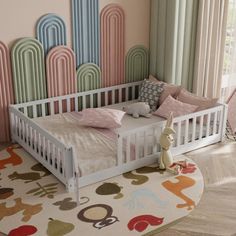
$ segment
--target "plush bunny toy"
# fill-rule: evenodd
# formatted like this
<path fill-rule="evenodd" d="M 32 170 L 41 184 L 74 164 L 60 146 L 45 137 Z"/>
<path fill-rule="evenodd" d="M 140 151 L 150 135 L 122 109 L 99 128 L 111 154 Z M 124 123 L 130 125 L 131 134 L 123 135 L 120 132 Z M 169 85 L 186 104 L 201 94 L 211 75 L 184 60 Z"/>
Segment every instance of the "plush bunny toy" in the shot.
<path fill-rule="evenodd" d="M 173 158 L 171 153 L 169 149 L 174 140 L 173 135 L 175 132 L 173 128 L 172 129 L 173 123 L 173 116 L 171 112 L 167 120 L 166 125 L 164 129 L 161 134 L 159 142 L 161 147 L 160 161 L 159 168 L 161 169 L 165 169 L 170 172 L 176 174 L 180 173 L 179 172 L 179 167 L 177 164 L 175 169 L 174 170 L 170 168 L 173 164 Z"/>
<path fill-rule="evenodd" d="M 150 111 L 151 111 L 150 107 L 147 103 L 143 102 L 136 102 L 138 103 L 134 103 L 123 108 L 123 109 L 126 113 L 131 115 L 135 118 L 139 118 L 139 116 L 147 117 L 147 118 L 151 117 L 151 115 Z"/>

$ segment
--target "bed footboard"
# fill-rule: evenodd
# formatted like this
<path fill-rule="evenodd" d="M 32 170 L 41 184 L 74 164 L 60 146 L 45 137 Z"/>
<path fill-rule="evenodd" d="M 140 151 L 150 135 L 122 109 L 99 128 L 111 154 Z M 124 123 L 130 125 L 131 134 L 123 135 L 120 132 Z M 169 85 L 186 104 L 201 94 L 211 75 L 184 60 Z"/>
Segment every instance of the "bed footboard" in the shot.
<path fill-rule="evenodd" d="M 10 106 L 10 113 L 11 133 L 12 139 L 18 143 L 26 150 L 39 162 L 45 167 L 62 182 L 62 183 L 66 185 L 68 191 L 74 191 L 76 175 L 78 172 L 77 168 L 75 168 L 73 157 L 72 148 L 66 146 L 58 140 L 45 130 L 40 127 L 30 119 L 18 110 Z"/>

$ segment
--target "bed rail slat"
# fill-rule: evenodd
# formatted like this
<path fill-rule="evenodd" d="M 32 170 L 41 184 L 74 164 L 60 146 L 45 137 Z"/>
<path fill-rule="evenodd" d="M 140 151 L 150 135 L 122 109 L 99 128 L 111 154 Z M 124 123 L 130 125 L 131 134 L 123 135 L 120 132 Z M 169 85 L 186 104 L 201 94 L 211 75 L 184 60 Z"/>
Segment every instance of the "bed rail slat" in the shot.
<path fill-rule="evenodd" d="M 53 115 L 55 114 L 54 101 L 51 101 L 50 104 L 50 114 Z"/>
<path fill-rule="evenodd" d="M 194 142 L 196 138 L 196 124 L 197 120 L 196 119 L 196 115 L 193 119 L 192 124 L 193 122 L 192 127 L 192 142 Z"/>
<path fill-rule="evenodd" d="M 140 156 L 139 153 L 139 134 L 137 133 L 135 133 L 135 160 L 138 160 Z"/>
<path fill-rule="evenodd" d="M 62 114 L 63 112 L 63 108 L 62 99 L 59 99 L 58 103 L 59 101 L 59 114 Z"/>
<path fill-rule="evenodd" d="M 216 133 L 217 123 L 217 113 L 215 110 L 213 117 L 214 117 L 213 120 L 214 118 L 213 125 L 213 135 L 217 134 Z"/>
<path fill-rule="evenodd" d="M 118 149 L 117 156 L 117 164 L 118 166 L 122 165 L 123 153 L 122 148 L 123 150 L 123 138 L 122 136 L 118 136 L 118 144 L 117 151 Z"/>
<path fill-rule="evenodd" d="M 36 118 L 37 116 L 37 112 L 36 105 L 33 105 L 33 118 Z"/>
<path fill-rule="evenodd" d="M 189 141 L 189 119 L 186 119 L 185 122 L 185 131 L 184 144 L 187 144 Z"/>
<path fill-rule="evenodd" d="M 66 102 L 67 100 L 67 110 L 66 108 L 67 112 L 71 112 L 71 103 L 70 98 L 67 98 Z"/>
<path fill-rule="evenodd" d="M 86 96 L 84 94 L 82 97 L 82 109 L 86 109 L 87 108 L 86 103 Z"/>
<path fill-rule="evenodd" d="M 78 108 L 78 96 L 76 96 L 75 99 L 75 110 L 77 113 L 79 109 Z"/>
<path fill-rule="evenodd" d="M 97 106 L 100 107 L 101 107 L 101 92 L 98 93 L 97 102 Z"/>
<path fill-rule="evenodd" d="M 177 140 L 176 145 L 177 147 L 180 146 L 181 142 L 181 121 L 178 121 L 177 126 Z"/>
<path fill-rule="evenodd" d="M 130 150 L 130 144 L 131 146 L 130 139 L 130 135 L 128 135 L 126 139 L 126 162 L 127 162 L 131 161 Z"/>
<path fill-rule="evenodd" d="M 105 106 L 109 105 L 108 104 L 108 91 L 105 91 Z"/>
<path fill-rule="evenodd" d="M 207 138 L 210 134 L 210 123 L 211 113 L 207 114 L 206 128 L 206 136 Z"/>
<path fill-rule="evenodd" d="M 143 157 L 147 156 L 148 152 L 148 146 L 147 133 L 145 129 L 144 131 L 144 154 L 143 152 L 144 156 Z"/>
<path fill-rule="evenodd" d="M 42 117 L 45 117 L 46 116 L 45 109 L 45 103 L 43 103 L 42 106 Z"/>
<path fill-rule="evenodd" d="M 128 91 L 129 93 L 129 88 L 125 88 L 125 101 L 128 101 L 129 100 Z"/>
<path fill-rule="evenodd" d="M 203 115 L 201 115 L 200 118 L 200 123 L 199 128 L 200 126 L 199 135 L 199 140 L 202 140 L 203 136 Z"/>
<path fill-rule="evenodd" d="M 119 88 L 119 103 L 123 102 L 122 101 L 122 90 L 123 89 Z"/>
<path fill-rule="evenodd" d="M 136 99 L 135 98 L 135 86 L 132 86 L 132 100 Z"/>
<path fill-rule="evenodd" d="M 115 104 L 115 91 L 117 90 L 112 90 L 112 104 Z"/>

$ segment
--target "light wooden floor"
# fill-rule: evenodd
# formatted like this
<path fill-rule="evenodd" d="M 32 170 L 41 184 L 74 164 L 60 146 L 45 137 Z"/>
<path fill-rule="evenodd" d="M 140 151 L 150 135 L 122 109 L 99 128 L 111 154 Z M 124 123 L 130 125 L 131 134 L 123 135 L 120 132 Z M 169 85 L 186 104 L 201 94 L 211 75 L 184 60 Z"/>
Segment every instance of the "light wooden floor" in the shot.
<path fill-rule="evenodd" d="M 186 156 L 194 160 L 198 165 L 204 177 L 205 185 L 204 193 L 200 202 L 196 209 L 187 217 L 180 222 L 156 235 L 161 236 L 185 236 L 189 235 L 194 236 L 236 236 L 236 142 L 226 141 L 225 142 L 209 146 L 183 155 L 183 159 Z"/>
<path fill-rule="evenodd" d="M 213 145 L 182 155 L 183 159 L 186 157 L 193 159 L 198 165 L 201 170 L 204 177 L 205 185 L 204 193 L 200 202 L 196 209 L 188 216 L 178 223 L 175 224 L 169 228 L 155 235 L 156 236 L 232 236 L 236 236 L 236 142 L 227 140 L 224 142 Z M 0 150 L 6 147 L 9 144 L 0 144 Z"/>

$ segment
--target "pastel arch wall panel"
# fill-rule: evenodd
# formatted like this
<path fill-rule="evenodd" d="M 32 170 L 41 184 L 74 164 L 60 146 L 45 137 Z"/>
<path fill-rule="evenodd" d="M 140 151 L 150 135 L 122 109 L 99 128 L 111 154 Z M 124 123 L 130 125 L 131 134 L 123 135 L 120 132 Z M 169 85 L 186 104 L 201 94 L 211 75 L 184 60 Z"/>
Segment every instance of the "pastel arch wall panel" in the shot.
<path fill-rule="evenodd" d="M 8 106 L 14 102 L 13 95 L 12 81 L 12 77 L 10 59 L 9 51 L 7 47 L 4 43 L 0 41 L 0 112 L 1 116 L 0 129 L 0 142 L 6 142 L 10 141 L 10 130 L 9 117 Z"/>
<path fill-rule="evenodd" d="M 143 80 L 143 79 L 148 77 L 149 75 L 149 52 L 147 48 L 141 45 L 136 45 L 129 50 L 126 56 L 126 83 L 128 83 Z"/>
<path fill-rule="evenodd" d="M 101 88 L 101 71 L 99 67 L 96 64 L 92 63 L 88 63 L 81 65 L 77 70 L 77 84 L 78 92 L 81 92 L 96 89 Z"/>
<path fill-rule="evenodd" d="M 36 30 L 37 38 L 42 44 L 43 45 L 45 54 L 52 48 L 59 45 L 66 45 L 66 26 L 64 21 L 62 18 L 55 14 L 50 13 L 43 16 L 39 19 L 36 26 Z"/>
<path fill-rule="evenodd" d="M 33 38 L 24 38 L 19 40 L 14 44 L 11 52 L 12 60 L 13 81 L 14 87 L 15 97 L 16 103 L 26 102 L 29 101 L 41 99 L 47 97 L 46 88 L 45 70 L 44 53 L 43 47 L 39 41 Z"/>
<path fill-rule="evenodd" d="M 76 71 L 75 59 L 75 55 L 71 48 L 70 48 L 66 46 L 57 46 L 50 50 L 47 56 L 46 60 L 47 82 L 48 97 L 50 97 L 64 95 L 77 92 Z"/>
<path fill-rule="evenodd" d="M 123 9 L 119 5 L 115 4 L 109 4 L 103 8 L 101 12 L 100 18 L 101 24 L 101 66 L 103 86 L 104 87 L 120 84 L 124 83 L 124 58 L 125 44 L 124 40 L 125 34 L 125 15 Z"/>
<path fill-rule="evenodd" d="M 72 27 L 73 43 L 73 49 L 76 55 L 76 65 L 78 66 L 85 63 L 94 63 L 99 65 L 100 37 L 99 20 L 99 0 L 71 0 L 72 18 L 72 23 L 73 29 Z"/>

